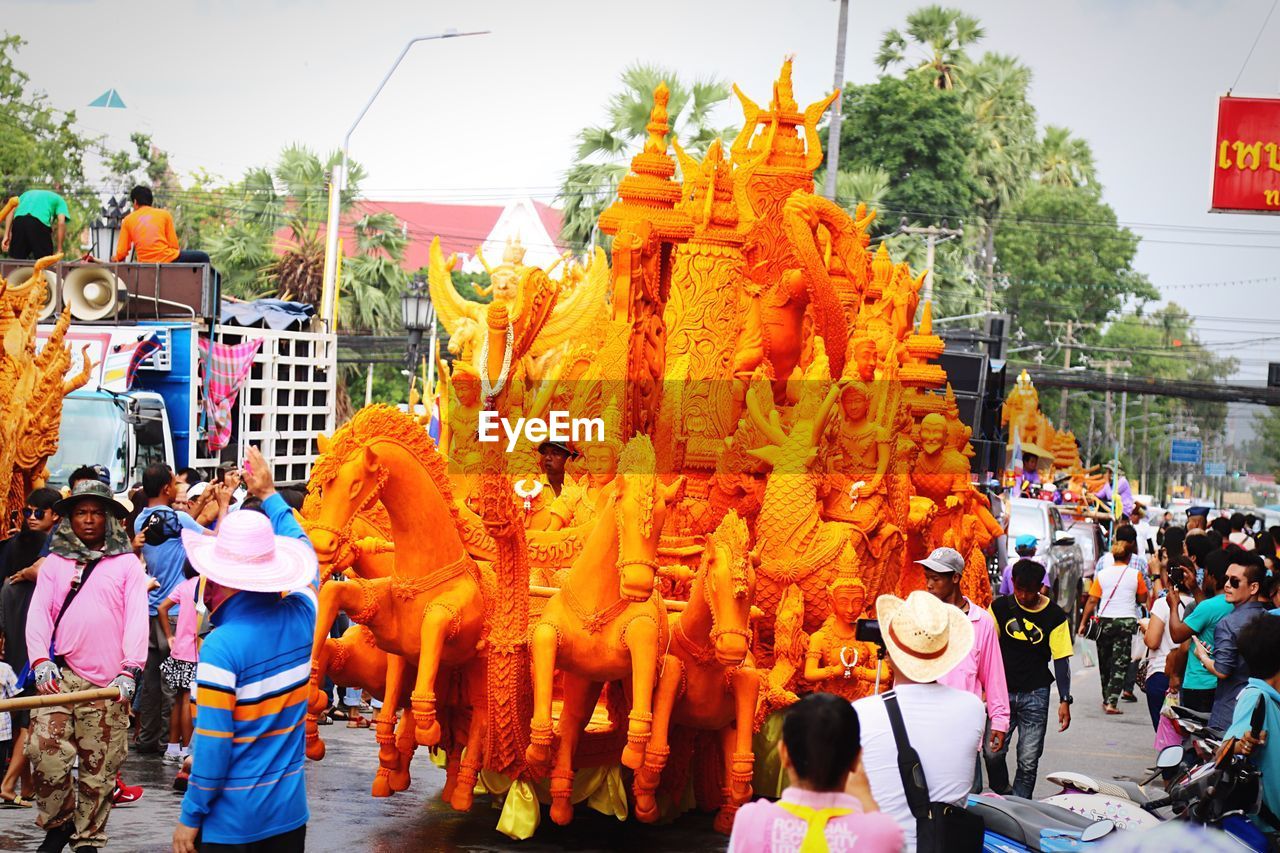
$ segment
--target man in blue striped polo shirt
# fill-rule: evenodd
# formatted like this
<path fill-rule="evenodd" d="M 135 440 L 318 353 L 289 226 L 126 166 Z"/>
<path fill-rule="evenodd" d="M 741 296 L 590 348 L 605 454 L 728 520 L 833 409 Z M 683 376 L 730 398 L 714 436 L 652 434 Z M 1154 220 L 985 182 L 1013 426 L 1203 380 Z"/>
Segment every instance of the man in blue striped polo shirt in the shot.
<path fill-rule="evenodd" d="M 304 774 L 304 725 L 312 639 L 316 620 L 317 561 L 309 541 L 271 480 L 270 466 L 256 450 L 251 448 L 244 477 L 252 493 L 262 499 L 262 513 L 243 509 L 225 517 L 215 538 L 183 532 L 189 560 L 204 579 L 198 599 L 208 608 L 214 628 L 200 647 L 196 676 L 196 715 L 191 774 L 173 839 L 175 853 L 292 853 L 304 850 L 308 813 Z"/>

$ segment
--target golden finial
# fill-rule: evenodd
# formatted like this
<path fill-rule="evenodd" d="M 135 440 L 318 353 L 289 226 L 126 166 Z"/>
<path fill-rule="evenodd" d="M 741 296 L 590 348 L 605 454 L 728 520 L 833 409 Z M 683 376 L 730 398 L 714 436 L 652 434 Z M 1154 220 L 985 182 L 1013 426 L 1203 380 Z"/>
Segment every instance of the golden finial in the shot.
<path fill-rule="evenodd" d="M 654 105 L 650 113 L 650 119 L 646 128 L 649 134 L 644 148 L 647 153 L 666 154 L 666 136 L 670 129 L 667 109 L 670 97 L 670 91 L 666 83 L 662 81 L 654 91 Z"/>
<path fill-rule="evenodd" d="M 526 251 L 518 234 L 514 238 L 508 237 L 506 243 L 503 259 L 503 263 L 515 266 L 521 265 Z"/>

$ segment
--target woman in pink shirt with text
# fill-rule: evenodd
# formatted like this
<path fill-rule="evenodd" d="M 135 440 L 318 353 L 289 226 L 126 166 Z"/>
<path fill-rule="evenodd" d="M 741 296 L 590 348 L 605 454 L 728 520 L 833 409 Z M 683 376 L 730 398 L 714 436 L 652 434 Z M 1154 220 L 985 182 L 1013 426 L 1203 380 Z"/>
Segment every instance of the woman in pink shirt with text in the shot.
<path fill-rule="evenodd" d="M 761 799 L 742 807 L 736 815 L 728 853 L 840 853 L 898 853 L 903 847 L 903 832 L 892 817 L 877 811 L 860 764 L 860 728 L 857 714 L 848 702 L 829 693 L 815 693 L 802 699 L 788 710 L 777 752 L 791 782 L 777 803 Z M 863 781 L 854 788 L 866 792 L 858 798 L 844 792 L 852 774 Z"/>

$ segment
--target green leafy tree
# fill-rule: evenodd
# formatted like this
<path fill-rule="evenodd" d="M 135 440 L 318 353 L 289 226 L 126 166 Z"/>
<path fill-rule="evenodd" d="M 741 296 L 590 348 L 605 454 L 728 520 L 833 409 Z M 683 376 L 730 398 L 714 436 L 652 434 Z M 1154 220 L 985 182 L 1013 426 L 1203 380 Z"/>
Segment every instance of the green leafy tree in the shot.
<path fill-rule="evenodd" d="M 342 156 L 334 151 L 323 161 L 305 146 L 293 145 L 284 149 L 273 167 L 254 167 L 227 192 L 230 224 L 210 241 L 207 248 L 216 266 L 223 272 L 226 292 L 242 298 L 286 294 L 293 299 L 318 305 L 323 284 L 324 238 L 328 204 L 327 176 Z M 352 161 L 348 183 L 340 202 L 343 215 L 350 214 L 365 171 Z"/>
<path fill-rule="evenodd" d="M 967 66 L 956 89 L 973 119 L 975 144 L 971 154 L 973 171 L 981 188 L 976 201 L 978 231 L 976 265 L 986 275 L 993 275 L 995 263 L 994 241 L 1002 213 L 1019 200 L 1030 177 L 1036 148 L 1036 113 L 1027 96 L 1032 72 L 1015 58 L 987 52 L 979 62 Z"/>
<path fill-rule="evenodd" d="M 565 174 L 559 192 L 563 221 L 560 238 L 571 246 L 582 246 L 590 242 L 599 214 L 614 198 L 618 183 L 626 175 L 631 158 L 640 151 L 647 136 L 646 127 L 653 104 L 653 91 L 664 81 L 670 91 L 668 115 L 674 135 L 685 149 L 701 155 L 717 136 L 730 140 L 737 132 L 734 127 L 716 128 L 711 124 L 712 112 L 732 94 L 727 82 L 712 77 L 687 84 L 672 70 L 653 65 L 633 64 L 621 74 L 622 88 L 610 97 L 603 124 L 590 126 L 579 131 L 572 165 Z"/>
<path fill-rule="evenodd" d="M 981 40 L 986 33 L 977 19 L 953 8 L 931 5 L 916 10 L 908 15 L 905 30 L 891 29 L 884 36 L 875 60 L 883 72 L 893 66 L 904 66 L 909 76 L 916 76 L 938 89 L 948 90 L 955 87 L 960 69 L 968 59 L 966 48 Z"/>
<path fill-rule="evenodd" d="M 1041 183 L 1053 186 L 1099 188 L 1093 153 L 1087 141 L 1073 135 L 1068 128 L 1050 124 L 1045 129 L 1037 150 L 1034 165 L 1035 176 Z"/>
<path fill-rule="evenodd" d="M 995 238 L 998 272 L 1007 282 L 1003 302 L 1030 341 L 1052 341 L 1053 334 L 1044 321 L 1074 319 L 1086 337 L 1130 300 L 1156 300 L 1160 294 L 1133 266 L 1139 237 L 1118 225 L 1114 211 L 1094 190 L 1032 184 L 1012 209 Z"/>
<path fill-rule="evenodd" d="M 955 93 L 916 86 L 892 77 L 884 77 L 872 85 L 847 85 L 844 94 L 845 119 L 841 129 L 841 171 L 880 170 L 890 178 L 877 227 L 894 227 L 900 217 L 963 215 L 972 208 L 981 191 L 969 157 L 976 144 L 974 122 Z"/>
<path fill-rule="evenodd" d="M 1280 479 L 1280 409 L 1270 408 L 1256 414 L 1252 423 L 1257 437 L 1251 444 L 1252 452 L 1249 464 L 1273 475 Z"/>

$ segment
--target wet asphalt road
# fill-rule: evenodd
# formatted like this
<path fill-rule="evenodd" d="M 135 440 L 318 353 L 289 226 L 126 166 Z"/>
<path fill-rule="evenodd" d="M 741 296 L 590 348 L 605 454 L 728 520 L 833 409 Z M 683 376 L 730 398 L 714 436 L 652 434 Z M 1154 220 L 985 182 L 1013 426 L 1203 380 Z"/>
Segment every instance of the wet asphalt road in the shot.
<path fill-rule="evenodd" d="M 630 821 L 623 823 L 580 805 L 570 827 L 556 827 L 545 814 L 535 838 L 514 843 L 495 830 L 499 812 L 480 797 L 470 814 L 458 814 L 437 799 L 445 774 L 422 756 L 415 761 L 413 787 L 388 799 L 374 799 L 368 794 L 376 764 L 376 746 L 370 730 L 349 730 L 341 723 L 322 729 L 329 749 L 323 762 L 309 764 L 307 774 L 311 819 L 308 829 L 308 850 L 381 853 L 408 851 L 473 851 L 518 850 L 528 853 L 563 850 L 586 851 L 720 851 L 727 841 L 711 829 L 711 815 L 688 815 L 669 825 L 653 827 Z M 1072 687 L 1076 700 L 1073 723 L 1067 733 L 1057 733 L 1055 723 L 1047 735 L 1036 794 L 1040 798 L 1057 792 L 1042 779 L 1049 771 L 1070 769 L 1106 778 L 1137 774 L 1154 762 L 1153 733 L 1144 702 L 1123 705 L 1124 716 L 1106 718 L 1101 712 L 1096 668 L 1083 669 L 1078 659 Z M 142 802 L 114 811 L 109 821 L 109 850 L 146 852 L 167 850 L 182 796 L 169 787 L 175 770 L 155 756 L 129 756 L 124 778 L 147 789 Z M 44 836 L 33 824 L 33 810 L 0 810 L 0 851 L 31 851 Z"/>

